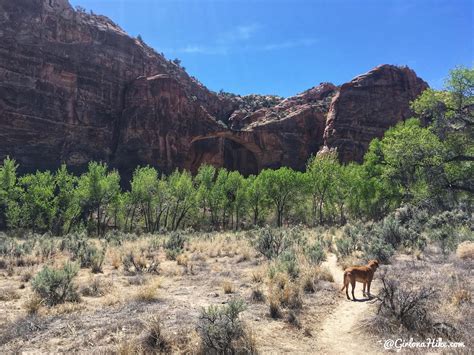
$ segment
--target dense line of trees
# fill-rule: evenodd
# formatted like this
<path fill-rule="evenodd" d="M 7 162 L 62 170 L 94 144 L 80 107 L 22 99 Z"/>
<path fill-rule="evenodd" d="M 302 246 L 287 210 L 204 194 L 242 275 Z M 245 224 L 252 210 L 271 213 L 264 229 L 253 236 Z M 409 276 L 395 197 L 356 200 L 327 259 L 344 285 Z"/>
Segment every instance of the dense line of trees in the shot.
<path fill-rule="evenodd" d="M 444 91 L 428 89 L 412 104 L 416 117 L 400 123 L 386 132 L 384 138 L 373 140 L 362 164 L 340 164 L 335 150 L 317 155 L 309 159 L 305 173 L 285 167 L 275 170 L 264 170 L 256 176 L 243 177 L 239 172 L 203 165 L 194 177 L 187 171 L 176 171 L 167 177 L 151 167 L 138 167 L 133 174 L 129 191 L 121 191 L 119 173 L 109 170 L 105 163 L 91 162 L 86 173 L 75 177 L 63 166 L 55 172 L 48 171 L 18 176 L 17 165 L 13 159 L 7 158 L 0 167 L 0 229 L 24 229 L 61 235 L 76 229 L 87 229 L 90 234 L 104 235 L 108 229 L 119 229 L 127 232 L 142 231 L 152 233 L 165 229 L 174 230 L 191 226 L 200 229 L 238 229 L 274 222 L 278 227 L 285 224 L 304 223 L 310 225 L 343 224 L 349 219 L 379 219 L 403 203 L 423 204 L 428 207 L 442 209 L 462 204 L 469 208 L 474 193 L 473 168 L 474 153 L 472 129 L 474 101 L 473 97 L 474 69 L 458 68 L 451 72 Z"/>

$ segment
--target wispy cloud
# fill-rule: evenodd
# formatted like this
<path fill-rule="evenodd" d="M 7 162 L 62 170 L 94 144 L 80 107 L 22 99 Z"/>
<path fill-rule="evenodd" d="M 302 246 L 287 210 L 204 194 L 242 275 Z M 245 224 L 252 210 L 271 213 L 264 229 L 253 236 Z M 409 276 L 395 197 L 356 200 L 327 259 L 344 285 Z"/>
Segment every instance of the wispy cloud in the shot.
<path fill-rule="evenodd" d="M 254 35 L 261 27 L 261 25 L 257 23 L 250 24 L 240 25 L 235 28 L 229 31 L 222 33 L 217 39 L 217 43 L 221 43 L 227 44 L 240 41 L 245 41 L 251 39 Z"/>
<path fill-rule="evenodd" d="M 313 38 L 300 38 L 302 39 L 283 41 L 283 42 L 267 44 L 260 47 L 260 50 L 266 51 L 270 51 L 286 49 L 294 48 L 299 47 L 309 47 L 313 45 L 318 42 L 318 40 Z"/>
<path fill-rule="evenodd" d="M 163 51 L 171 53 L 203 54 L 210 55 L 225 55 L 231 53 L 246 52 L 269 51 L 275 51 L 299 47 L 310 47 L 319 41 L 313 38 L 300 38 L 293 40 L 286 40 L 281 42 L 257 44 L 250 43 L 251 41 L 262 27 L 260 24 L 254 23 L 237 26 L 233 29 L 223 33 L 217 37 L 212 45 L 192 44 L 178 48 L 171 48 Z"/>

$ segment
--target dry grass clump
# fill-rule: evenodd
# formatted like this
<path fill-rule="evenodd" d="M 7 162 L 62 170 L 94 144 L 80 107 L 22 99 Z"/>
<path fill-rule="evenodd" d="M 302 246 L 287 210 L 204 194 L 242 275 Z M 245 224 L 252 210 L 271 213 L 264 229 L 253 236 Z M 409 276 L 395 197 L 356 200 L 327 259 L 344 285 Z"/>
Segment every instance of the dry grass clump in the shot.
<path fill-rule="evenodd" d="M 472 298 L 471 291 L 468 290 L 464 288 L 461 288 L 454 291 L 451 300 L 452 304 L 458 307 L 465 303 L 468 304 L 472 303 Z"/>
<path fill-rule="evenodd" d="M 257 283 L 262 283 L 264 280 L 265 275 L 263 271 L 261 270 L 255 270 L 257 271 L 252 271 L 251 276 L 252 282 Z"/>
<path fill-rule="evenodd" d="M 226 280 L 226 281 L 223 282 L 222 286 L 225 294 L 230 294 L 234 292 L 234 287 L 231 281 Z"/>
<path fill-rule="evenodd" d="M 170 343 L 168 339 L 164 336 L 161 326 L 161 322 L 158 316 L 152 316 L 151 318 L 144 322 L 145 331 L 143 336 L 141 340 L 142 350 L 145 353 L 169 353 L 171 349 Z"/>
<path fill-rule="evenodd" d="M 258 303 L 260 302 L 264 302 L 265 300 L 265 296 L 263 292 L 260 288 L 256 288 L 252 290 L 250 298 L 252 302 Z"/>
<path fill-rule="evenodd" d="M 21 282 L 26 282 L 30 281 L 34 274 L 34 271 L 32 267 L 28 268 L 21 273 L 21 277 L 20 278 Z"/>
<path fill-rule="evenodd" d="M 109 253 L 109 257 L 111 265 L 117 271 L 122 264 L 122 257 L 119 251 L 115 249 L 110 249 L 108 255 Z"/>
<path fill-rule="evenodd" d="M 278 319 L 282 317 L 281 307 L 281 303 L 279 298 L 280 297 L 273 295 L 269 298 L 269 311 L 270 317 L 274 319 Z"/>
<path fill-rule="evenodd" d="M 323 266 L 324 267 L 317 267 L 315 270 L 315 274 L 317 279 L 319 280 L 331 282 L 334 282 L 334 279 L 332 274 L 328 268 Z"/>
<path fill-rule="evenodd" d="M 353 255 L 349 255 L 349 256 L 342 257 L 338 257 L 338 263 L 340 266 L 342 270 L 344 270 L 349 267 L 359 265 L 365 265 L 364 261 L 360 258 L 357 257 Z"/>
<path fill-rule="evenodd" d="M 298 316 L 295 311 L 291 310 L 288 313 L 286 321 L 293 326 L 299 329 L 301 328 L 301 324 Z"/>
<path fill-rule="evenodd" d="M 91 277 L 88 281 L 86 285 L 83 285 L 80 292 L 83 296 L 90 297 L 101 297 L 108 293 L 111 289 L 113 285 L 112 282 L 105 280 L 101 277 Z"/>
<path fill-rule="evenodd" d="M 290 309 L 301 309 L 303 305 L 303 302 L 301 294 L 299 284 L 292 282 L 286 285 L 280 294 L 280 301 L 283 306 Z"/>
<path fill-rule="evenodd" d="M 300 279 L 301 285 L 305 293 L 314 293 L 316 290 L 314 279 L 314 275 L 310 274 L 304 274 Z"/>
<path fill-rule="evenodd" d="M 188 267 L 189 259 L 187 255 L 185 254 L 178 254 L 180 255 L 176 256 L 176 260 L 177 264 L 181 266 Z"/>
<path fill-rule="evenodd" d="M 474 259 L 474 242 L 468 241 L 462 242 L 464 243 L 459 244 L 456 251 L 456 255 L 461 259 Z"/>
<path fill-rule="evenodd" d="M 28 315 L 32 315 L 37 314 L 40 309 L 43 305 L 43 301 L 38 296 L 35 295 L 29 296 L 23 304 L 23 307 L 26 311 Z"/>
<path fill-rule="evenodd" d="M 0 291 L 0 301 L 6 302 L 16 300 L 20 298 L 19 294 L 11 287 L 6 287 L 8 288 L 1 288 Z"/>
<path fill-rule="evenodd" d="M 135 300 L 143 302 L 153 302 L 157 300 L 158 298 L 157 291 L 159 287 L 160 289 L 161 284 L 161 280 L 155 280 L 152 284 L 139 287 L 139 288 L 135 295 Z"/>
<path fill-rule="evenodd" d="M 158 260 L 154 257 L 150 260 L 146 257 L 143 251 L 139 252 L 135 250 L 131 250 L 122 257 L 122 262 L 125 272 L 132 275 L 144 273 L 159 274 L 159 264 Z"/>

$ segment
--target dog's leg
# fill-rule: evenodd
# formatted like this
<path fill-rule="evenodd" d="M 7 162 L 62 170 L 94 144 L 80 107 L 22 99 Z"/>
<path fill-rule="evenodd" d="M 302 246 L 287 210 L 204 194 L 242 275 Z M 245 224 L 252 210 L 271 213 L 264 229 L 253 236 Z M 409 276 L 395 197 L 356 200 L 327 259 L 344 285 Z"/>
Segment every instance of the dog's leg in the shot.
<path fill-rule="evenodd" d="M 366 287 L 367 283 L 365 281 L 363 284 L 363 296 L 366 296 Z"/>
<path fill-rule="evenodd" d="M 351 280 L 352 292 L 352 297 L 355 302 L 356 299 L 354 293 L 355 288 L 356 284 L 356 280 L 354 279 L 355 280 Z"/>
<path fill-rule="evenodd" d="M 371 298 L 370 289 L 372 279 L 370 276 L 368 279 L 367 285 L 368 283 L 368 287 L 367 292 L 369 298 Z"/>

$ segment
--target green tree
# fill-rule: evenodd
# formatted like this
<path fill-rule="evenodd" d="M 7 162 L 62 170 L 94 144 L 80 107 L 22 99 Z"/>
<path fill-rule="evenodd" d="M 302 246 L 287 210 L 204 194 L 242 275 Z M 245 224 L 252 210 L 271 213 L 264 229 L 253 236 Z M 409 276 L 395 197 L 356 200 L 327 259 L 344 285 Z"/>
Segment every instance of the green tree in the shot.
<path fill-rule="evenodd" d="M 197 198 L 202 214 L 201 223 L 208 223 L 209 221 L 207 215 L 207 213 L 210 208 L 210 195 L 214 185 L 214 181 L 216 174 L 216 170 L 213 166 L 204 164 L 199 167 L 199 168 L 194 180 L 196 185 L 197 191 Z"/>
<path fill-rule="evenodd" d="M 107 211 L 114 201 L 119 197 L 120 191 L 120 175 L 115 171 L 108 171 L 108 166 L 104 163 L 91 162 L 88 167 L 88 171 L 79 178 L 77 191 L 77 197 L 84 215 L 91 223 L 95 218 L 96 230 L 97 235 L 103 235 L 110 220 L 114 216 Z"/>
<path fill-rule="evenodd" d="M 51 230 L 53 220 L 56 214 L 55 186 L 54 177 L 49 171 L 43 172 L 38 171 L 34 174 L 29 174 L 20 178 L 19 182 L 24 188 L 25 193 L 22 194 L 21 205 L 21 209 L 23 217 L 22 222 L 23 226 L 30 229 L 34 232 L 45 232 Z"/>
<path fill-rule="evenodd" d="M 397 126 L 390 129 L 386 132 L 384 138 L 380 141 L 382 173 L 382 177 L 387 179 L 393 184 L 400 189 L 403 200 L 407 201 L 425 199 L 429 193 L 430 185 L 434 186 L 434 178 L 438 179 L 444 174 L 443 165 L 446 152 L 443 144 L 430 128 L 426 128 L 422 127 L 419 120 L 415 119 L 411 119 L 404 122 L 400 122 Z M 369 155 L 371 154 L 369 147 Z"/>
<path fill-rule="evenodd" d="M 248 205 L 252 212 L 253 225 L 255 226 L 259 224 L 263 216 L 264 218 L 265 209 L 268 203 L 266 198 L 265 187 L 262 181 L 261 175 L 251 175 L 246 178 L 247 186 L 247 193 Z"/>
<path fill-rule="evenodd" d="M 474 193 L 474 178 L 472 172 L 474 168 L 474 136 L 473 132 L 474 118 L 474 69 L 458 67 L 451 71 L 445 83 L 445 89 L 440 91 L 430 89 L 426 90 L 412 103 L 412 107 L 418 117 L 424 122 L 430 124 L 434 132 L 443 143 L 446 150 L 444 160 L 444 174 L 437 176 L 437 182 L 442 184 L 445 190 L 454 194 L 455 199 L 459 193 L 467 193 L 468 197 Z M 444 181 L 439 181 L 440 176 Z"/>
<path fill-rule="evenodd" d="M 285 217 L 291 207 L 297 202 L 304 187 L 303 178 L 303 174 L 286 167 L 283 167 L 276 170 L 266 169 L 261 172 L 259 178 L 261 178 L 262 184 L 264 188 L 266 197 L 271 201 L 275 209 L 278 228 L 282 226 Z"/>
<path fill-rule="evenodd" d="M 17 171 L 18 166 L 15 161 L 9 157 L 4 159 L 3 163 L 0 167 L 0 229 L 4 229 L 7 227 L 14 227 L 19 221 L 19 213 L 18 198 L 21 193 L 20 187 L 18 186 Z"/>
<path fill-rule="evenodd" d="M 145 231 L 152 233 L 156 225 L 154 209 L 155 211 L 155 201 L 159 186 L 158 172 L 153 167 L 138 167 L 135 171 L 132 178 L 130 195 L 131 201 L 141 208 L 140 209 L 144 218 L 145 226 Z"/>
<path fill-rule="evenodd" d="M 80 209 L 79 205 L 75 199 L 75 189 L 77 185 L 77 177 L 68 172 L 66 165 L 63 164 L 56 172 L 54 176 L 55 195 L 54 202 L 56 209 L 56 213 L 52 225 L 52 232 L 57 235 L 69 232 L 72 226 L 72 222 L 80 213 Z"/>
<path fill-rule="evenodd" d="M 328 202 L 331 193 L 331 189 L 338 178 L 336 174 L 340 171 L 339 167 L 340 167 L 337 156 L 337 152 L 331 150 L 330 152 L 319 154 L 310 158 L 307 167 L 308 185 L 312 198 L 314 216 L 318 215 L 319 222 L 320 226 L 324 221 L 323 210 L 324 204 Z"/>
<path fill-rule="evenodd" d="M 172 230 L 177 230 L 183 223 L 185 219 L 196 205 L 196 191 L 193 185 L 193 181 L 190 173 L 187 171 L 180 172 L 177 170 L 170 175 L 168 180 L 170 196 L 170 219 L 169 224 Z"/>

